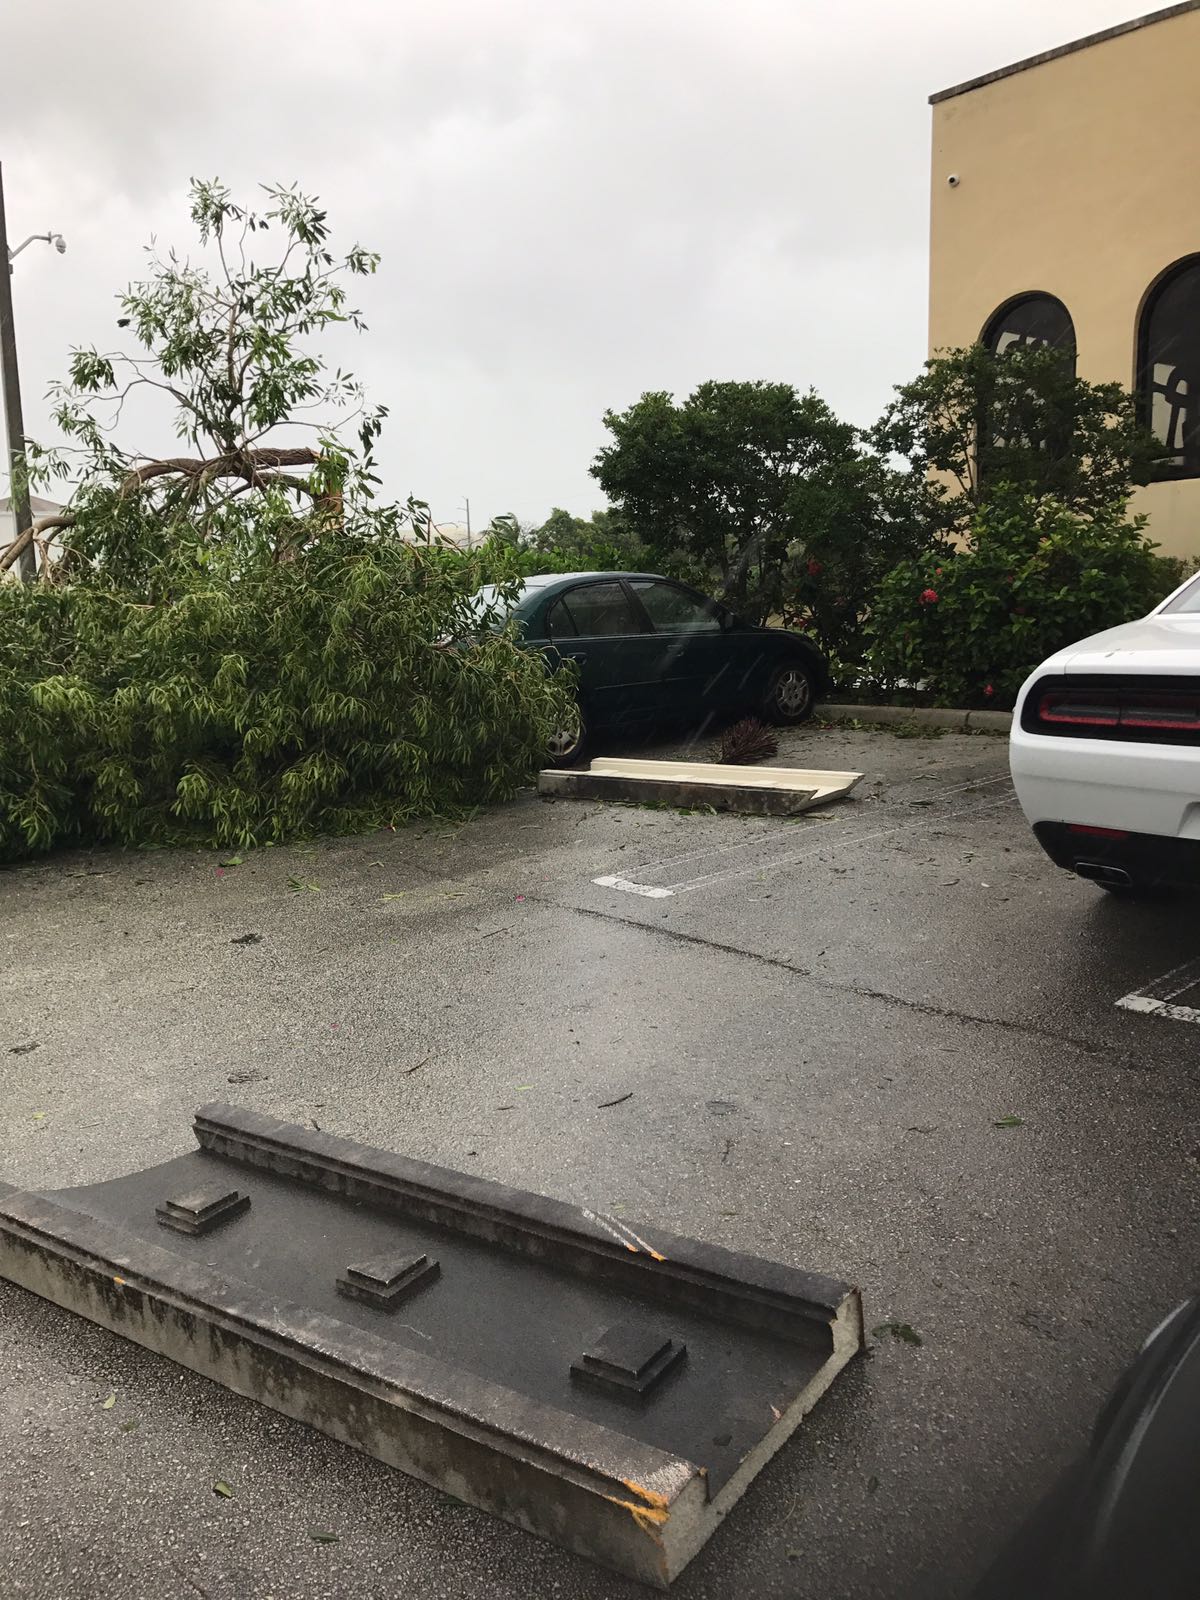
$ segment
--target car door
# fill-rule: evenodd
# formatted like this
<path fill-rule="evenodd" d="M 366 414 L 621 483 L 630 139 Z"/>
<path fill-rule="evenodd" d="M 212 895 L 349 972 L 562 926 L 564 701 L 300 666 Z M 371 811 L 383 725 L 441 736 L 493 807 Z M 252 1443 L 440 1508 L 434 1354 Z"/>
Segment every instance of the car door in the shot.
<path fill-rule="evenodd" d="M 665 718 L 685 718 L 720 709 L 737 699 L 733 656 L 718 605 L 697 593 L 671 581 L 646 577 L 627 580 L 653 626 L 660 643 L 658 702 L 659 713 Z"/>
<path fill-rule="evenodd" d="M 574 663 L 579 675 L 579 694 L 587 719 L 594 726 L 620 727 L 651 722 L 657 710 L 657 657 L 660 646 L 643 611 L 619 579 L 607 578 L 580 583 L 565 591 L 547 610 L 547 631 L 561 657 Z"/>

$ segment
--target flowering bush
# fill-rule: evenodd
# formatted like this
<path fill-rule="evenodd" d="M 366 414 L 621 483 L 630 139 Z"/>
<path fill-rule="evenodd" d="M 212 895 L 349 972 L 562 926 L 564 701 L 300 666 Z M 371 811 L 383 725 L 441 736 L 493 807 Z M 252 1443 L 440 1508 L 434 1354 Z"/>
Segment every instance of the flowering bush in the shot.
<path fill-rule="evenodd" d="M 1046 656 L 1075 640 L 1146 613 L 1170 589 L 1169 576 L 1143 532 L 1144 518 L 1127 519 L 1122 505 L 1088 518 L 1053 502 L 999 493 L 977 513 L 965 545 L 901 563 L 885 578 L 871 618 L 870 670 L 886 683 L 923 687 L 942 704 L 1011 706 L 1024 678 Z"/>

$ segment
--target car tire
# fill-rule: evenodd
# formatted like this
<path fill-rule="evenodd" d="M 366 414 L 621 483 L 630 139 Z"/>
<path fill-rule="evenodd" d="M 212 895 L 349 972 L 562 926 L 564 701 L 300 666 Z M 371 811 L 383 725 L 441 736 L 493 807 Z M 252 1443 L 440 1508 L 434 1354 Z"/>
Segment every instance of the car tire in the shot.
<path fill-rule="evenodd" d="M 579 765 L 586 759 L 590 743 L 588 726 L 582 710 L 578 709 L 577 727 L 561 729 L 552 736 L 547 754 L 548 764 L 554 768 L 566 768 Z"/>
<path fill-rule="evenodd" d="M 817 687 L 813 674 L 807 664 L 797 658 L 782 663 L 772 671 L 761 704 L 762 715 L 769 721 L 778 725 L 797 725 L 806 721 L 812 716 L 816 701 Z"/>

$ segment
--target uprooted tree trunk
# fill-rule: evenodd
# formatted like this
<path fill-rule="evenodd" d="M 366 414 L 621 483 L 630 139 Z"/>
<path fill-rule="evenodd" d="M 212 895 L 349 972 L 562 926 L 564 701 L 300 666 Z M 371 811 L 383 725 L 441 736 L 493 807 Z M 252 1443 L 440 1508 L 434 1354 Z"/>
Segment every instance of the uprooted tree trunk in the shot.
<path fill-rule="evenodd" d="M 332 520 L 341 521 L 341 497 L 336 492 L 320 491 L 282 469 L 292 467 L 310 467 L 319 464 L 322 453 L 306 446 L 285 449 L 263 448 L 232 452 L 211 459 L 169 458 L 151 461 L 129 473 L 117 489 L 120 499 L 140 492 L 148 482 L 170 475 L 200 487 L 219 479 L 240 478 L 246 491 L 280 486 L 309 495 L 315 507 L 325 510 Z M 38 519 L 20 533 L 0 556 L 0 573 L 9 569 L 33 543 L 40 553 L 42 577 L 50 574 L 47 533 L 76 525 L 78 514 L 69 511 Z M 287 552 L 279 551 L 280 560 L 290 558 Z"/>

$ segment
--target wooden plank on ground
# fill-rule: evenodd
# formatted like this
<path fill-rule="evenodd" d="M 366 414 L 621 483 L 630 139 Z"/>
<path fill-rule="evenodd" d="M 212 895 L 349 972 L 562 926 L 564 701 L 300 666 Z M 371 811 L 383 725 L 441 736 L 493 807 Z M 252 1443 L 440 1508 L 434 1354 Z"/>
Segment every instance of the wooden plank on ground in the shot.
<path fill-rule="evenodd" d="M 862 773 L 816 769 L 802 769 L 695 762 L 608 759 L 600 758 L 585 770 L 545 770 L 539 775 L 538 792 L 545 797 L 612 801 L 691 808 L 707 807 L 754 815 L 794 815 L 845 797 L 861 779 Z"/>

